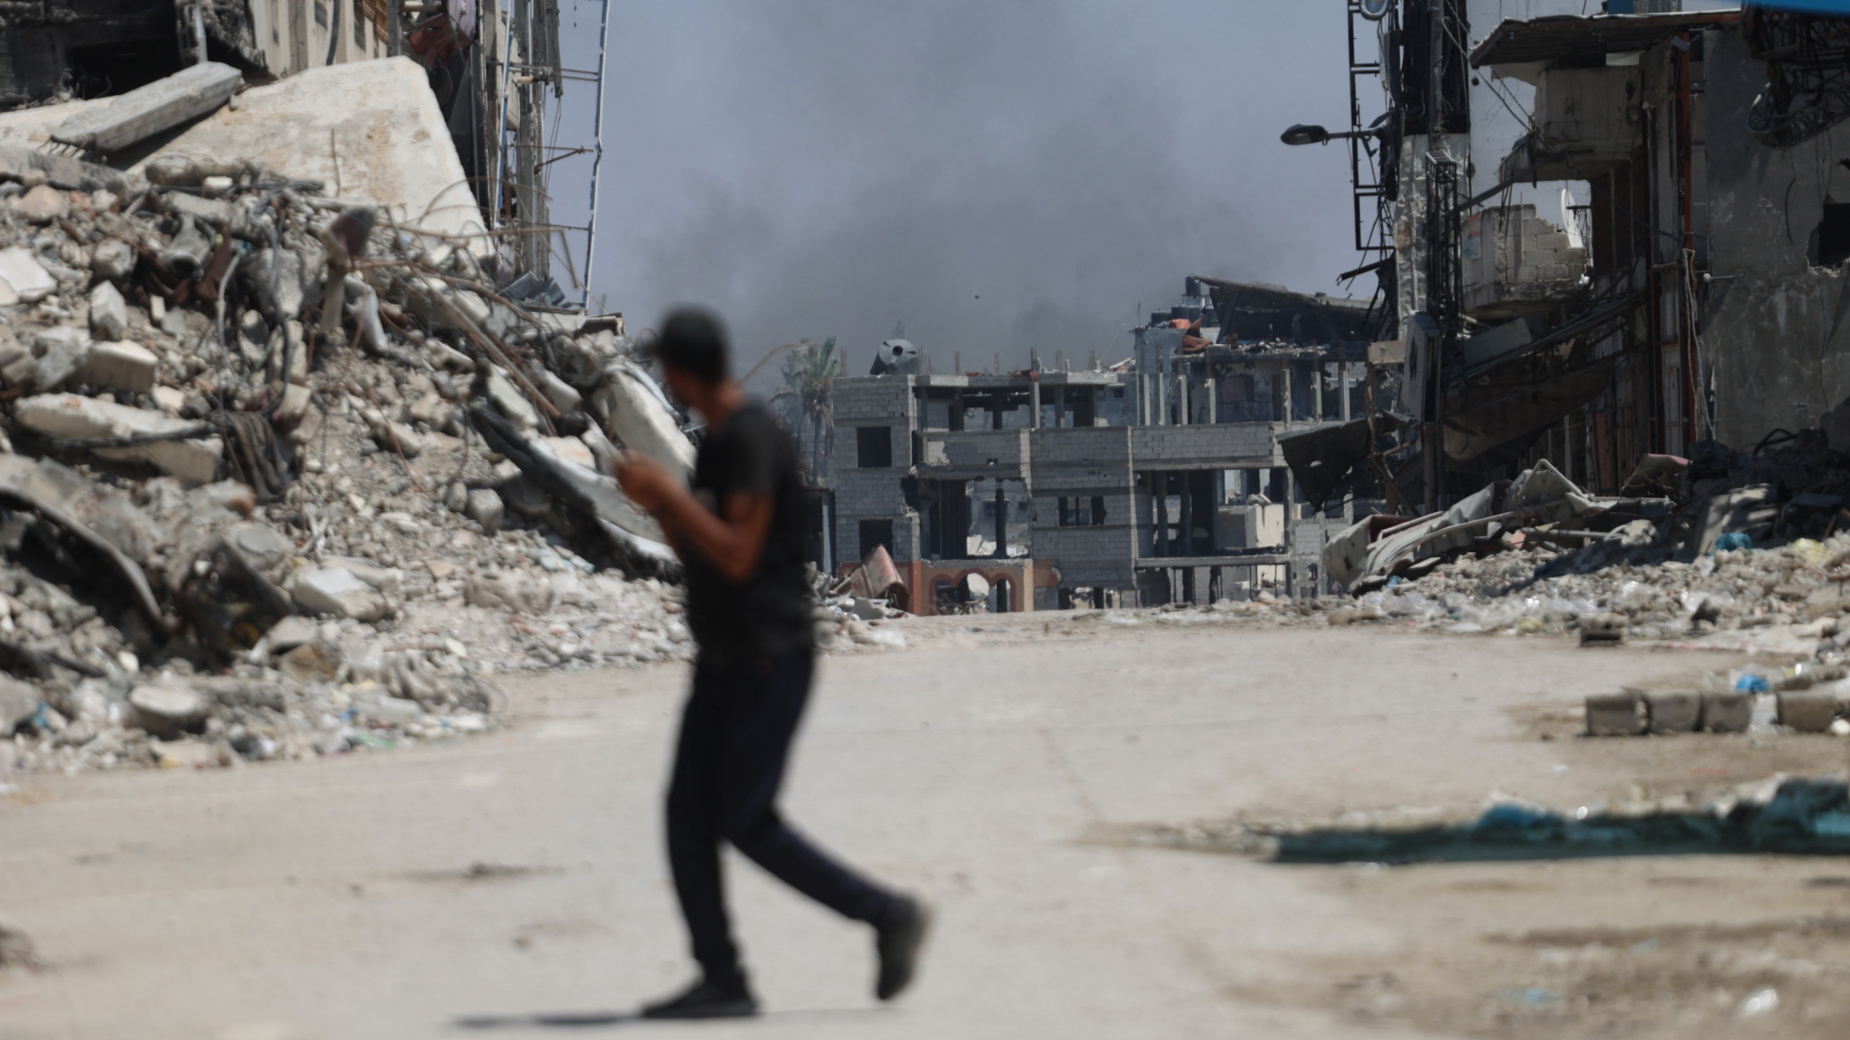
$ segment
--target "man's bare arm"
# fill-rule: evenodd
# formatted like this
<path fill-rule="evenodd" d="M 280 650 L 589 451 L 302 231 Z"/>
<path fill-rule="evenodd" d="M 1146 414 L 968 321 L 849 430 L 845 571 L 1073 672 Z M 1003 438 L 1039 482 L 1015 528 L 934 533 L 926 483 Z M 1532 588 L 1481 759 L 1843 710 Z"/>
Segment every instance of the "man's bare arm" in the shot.
<path fill-rule="evenodd" d="M 775 503 L 769 495 L 755 492 L 736 493 L 721 504 L 721 514 L 716 516 L 654 462 L 632 455 L 616 474 L 626 493 L 661 524 L 680 553 L 696 552 L 733 584 L 741 584 L 757 574 L 775 511 Z"/>

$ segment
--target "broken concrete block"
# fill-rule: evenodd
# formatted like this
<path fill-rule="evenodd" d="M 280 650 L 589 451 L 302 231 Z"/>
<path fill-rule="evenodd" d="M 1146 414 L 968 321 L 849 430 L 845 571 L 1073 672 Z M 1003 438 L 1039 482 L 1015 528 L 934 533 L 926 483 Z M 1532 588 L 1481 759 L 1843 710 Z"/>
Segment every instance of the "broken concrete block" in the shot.
<path fill-rule="evenodd" d="M 358 703 L 355 708 L 361 716 L 390 725 L 404 726 L 414 722 L 423 714 L 418 701 L 381 694 Z"/>
<path fill-rule="evenodd" d="M 219 744 L 191 739 L 183 739 L 157 743 L 153 748 L 159 767 L 163 769 L 192 769 L 215 768 L 229 764 L 231 757 L 230 752 Z"/>
<path fill-rule="evenodd" d="M 467 492 L 465 505 L 462 511 L 465 516 L 478 522 L 488 533 L 499 531 L 503 521 L 505 505 L 500 494 L 492 489 L 475 489 Z"/>
<path fill-rule="evenodd" d="M 1643 700 L 1637 693 L 1624 692 L 1616 694 L 1590 695 L 1585 700 L 1587 731 L 1589 736 L 1630 736 L 1644 733 L 1646 726 L 1646 719 L 1643 709 Z"/>
<path fill-rule="evenodd" d="M 542 614 L 552 606 L 555 590 L 550 582 L 532 578 L 518 572 L 511 571 L 470 575 L 465 587 L 465 601 L 471 605 L 513 613 Z"/>
<path fill-rule="evenodd" d="M 265 643 L 273 653 L 285 653 L 313 640 L 318 637 L 318 625 L 312 619 L 298 615 L 290 615 L 277 622 L 264 636 Z"/>
<path fill-rule="evenodd" d="M 313 394 L 308 387 L 296 384 L 288 384 L 283 392 L 282 399 L 271 416 L 273 422 L 279 425 L 286 426 L 299 422 L 307 414 Z"/>
<path fill-rule="evenodd" d="M 19 400 L 15 405 L 15 420 L 25 429 L 49 436 L 78 441 L 111 441 L 134 437 L 159 435 L 172 436 L 199 429 L 200 425 L 151 411 L 69 394 L 44 394 Z M 222 440 L 214 435 L 181 439 L 167 439 L 135 445 L 93 448 L 103 458 L 151 465 L 189 484 L 207 484 L 215 480 L 223 450 Z"/>
<path fill-rule="evenodd" d="M 0 675 L 0 737 L 7 737 L 18 725 L 31 719 L 38 710 L 42 697 L 37 687 L 9 676 Z"/>
<path fill-rule="evenodd" d="M 1748 693 L 1729 691 L 1725 692 L 1705 692 L 1702 696 L 1702 727 L 1709 732 L 1722 733 L 1732 733 L 1745 732 L 1751 723 L 1753 711 L 1753 695 Z"/>
<path fill-rule="evenodd" d="M 1577 619 L 1580 635 L 1580 646 L 1618 645 L 1623 643 L 1626 632 L 1627 618 L 1621 614 L 1601 614 L 1581 617 Z"/>
<path fill-rule="evenodd" d="M 160 362 L 156 355 L 143 346 L 130 342 L 99 342 L 91 344 L 76 372 L 77 381 L 93 386 L 139 394 L 152 392 Z M 107 282 L 104 287 L 114 290 Z"/>
<path fill-rule="evenodd" d="M 595 471 L 597 467 L 595 457 L 589 446 L 581 439 L 573 437 L 545 437 L 533 439 L 530 443 L 537 447 L 542 447 L 558 461 Z"/>
<path fill-rule="evenodd" d="M 88 357 L 91 345 L 90 338 L 79 330 L 67 327 L 61 327 L 40 336 L 35 342 L 35 349 L 43 347 L 43 351 L 30 370 L 27 381 L 34 390 L 44 392 L 58 389 L 72 378 Z M 53 338 L 51 332 L 68 333 Z"/>
<path fill-rule="evenodd" d="M 537 413 L 523 391 L 498 369 L 491 369 L 487 381 L 487 396 L 498 412 L 524 431 L 536 428 L 539 422 Z"/>
<path fill-rule="evenodd" d="M 132 246 L 120 239 L 110 238 L 99 243 L 93 251 L 91 261 L 92 272 L 99 278 L 118 280 L 126 277 L 133 271 L 135 256 Z"/>
<path fill-rule="evenodd" d="M 157 406 L 165 413 L 172 415 L 180 415 L 186 405 L 186 393 L 178 388 L 163 386 L 154 386 L 149 392 Z M 4 370 L 0 368 L 0 375 Z"/>
<path fill-rule="evenodd" d="M 1692 691 L 1659 691 L 1646 693 L 1644 697 L 1647 710 L 1649 733 L 1661 734 L 1692 732 L 1697 728 L 1701 716 L 1702 700 L 1700 693 Z"/>
<path fill-rule="evenodd" d="M 42 184 L 31 189 L 10 204 L 14 214 L 33 224 L 45 224 L 68 217 L 70 209 L 70 200 L 68 194 L 49 185 Z"/>
<path fill-rule="evenodd" d="M 1815 689 L 1782 691 L 1778 693 L 1778 720 L 1780 724 L 1798 732 L 1815 733 L 1827 732 L 1836 717 L 1836 701 L 1834 695 L 1826 691 Z"/>
<path fill-rule="evenodd" d="M 142 728 L 158 736 L 171 737 L 203 721 L 209 708 L 208 700 L 196 690 L 178 681 L 166 681 L 136 687 L 129 693 L 128 700 L 141 720 Z"/>
<path fill-rule="evenodd" d="M 295 601 L 305 609 L 363 621 L 375 621 L 388 615 L 388 604 L 383 594 L 346 569 L 311 569 L 296 576 L 293 591 Z"/>
<path fill-rule="evenodd" d="M 560 413 L 570 413 L 580 410 L 582 403 L 582 395 L 573 387 L 548 369 L 539 368 L 531 372 L 531 377 L 536 386 L 550 401 Z"/>
<path fill-rule="evenodd" d="M 380 445 L 388 451 L 395 451 L 408 459 L 417 457 L 423 452 L 425 445 L 423 437 L 408 425 L 395 421 L 389 421 L 382 424 L 377 432 Z"/>
<path fill-rule="evenodd" d="M 128 320 L 126 303 L 121 294 L 110 281 L 99 281 L 89 295 L 89 320 L 92 334 L 101 339 L 115 339 L 126 329 Z"/>
<path fill-rule="evenodd" d="M 291 540 L 265 523 L 247 522 L 236 525 L 226 533 L 226 539 L 253 568 L 266 574 L 272 574 L 280 569 L 295 555 L 295 545 Z"/>
<path fill-rule="evenodd" d="M 104 153 L 113 152 L 216 110 L 230 99 L 241 83 L 241 73 L 231 66 L 209 61 L 188 66 L 184 70 L 117 96 L 104 105 L 91 106 L 61 122 L 50 134 L 54 141 Z"/>
<path fill-rule="evenodd" d="M 395 594 L 403 584 L 404 572 L 396 567 L 384 567 L 362 558 L 343 556 L 329 556 L 322 559 L 323 566 L 345 570 L 369 585 L 388 595 Z"/>
<path fill-rule="evenodd" d="M 281 656 L 278 663 L 279 670 L 286 676 L 298 682 L 332 683 L 338 676 L 338 661 L 335 651 L 317 640 L 302 643 Z"/>
<path fill-rule="evenodd" d="M 14 246 L 0 251 L 0 306 L 22 303 L 35 303 L 57 290 L 57 283 L 25 247 Z"/>
<path fill-rule="evenodd" d="M 60 325 L 41 330 L 32 339 L 32 350 L 34 357 L 41 357 L 55 349 L 70 343 L 86 345 L 91 341 L 90 336 L 78 327 L 66 325 Z"/>
<path fill-rule="evenodd" d="M 651 378 L 634 364 L 619 362 L 606 368 L 607 384 L 595 395 L 606 415 L 606 432 L 624 447 L 648 456 L 685 480 L 692 471 L 695 459 L 694 447 L 681 430 L 674 414 L 663 401 Z"/>

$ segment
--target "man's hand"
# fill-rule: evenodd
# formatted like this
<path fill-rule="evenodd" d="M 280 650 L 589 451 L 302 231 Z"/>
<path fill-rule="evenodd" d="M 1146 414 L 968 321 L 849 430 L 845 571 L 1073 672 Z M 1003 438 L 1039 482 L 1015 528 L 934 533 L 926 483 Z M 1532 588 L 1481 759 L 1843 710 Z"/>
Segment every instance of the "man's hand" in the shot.
<path fill-rule="evenodd" d="M 678 484 L 666 469 L 649 457 L 625 450 L 619 457 L 615 475 L 624 493 L 640 508 L 653 515 L 658 515 L 676 491 L 680 490 Z"/>
<path fill-rule="evenodd" d="M 758 569 L 775 513 L 775 504 L 768 494 L 748 492 L 734 493 L 722 504 L 718 515 L 697 500 L 666 469 L 652 459 L 633 452 L 623 452 L 614 473 L 623 491 L 637 506 L 657 519 L 679 553 L 697 552 L 730 581 L 741 584 L 751 578 Z"/>

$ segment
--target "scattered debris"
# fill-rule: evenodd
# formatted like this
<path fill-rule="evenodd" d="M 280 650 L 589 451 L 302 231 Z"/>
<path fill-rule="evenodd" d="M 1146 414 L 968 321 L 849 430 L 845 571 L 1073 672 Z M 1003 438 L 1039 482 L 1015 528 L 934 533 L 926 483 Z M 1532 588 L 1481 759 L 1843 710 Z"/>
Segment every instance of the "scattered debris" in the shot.
<path fill-rule="evenodd" d="M 1563 813 L 1498 795 L 1474 818 L 1452 823 L 1434 822 L 1437 812 L 1405 809 L 1383 814 L 1350 814 L 1338 822 L 1196 824 L 1186 828 L 1156 827 L 1137 836 L 1141 843 L 1260 857 L 1287 864 L 1372 863 L 1394 865 L 1440 862 L 1523 861 L 1649 855 L 1777 854 L 1782 855 L 1850 855 L 1850 794 L 1842 777 L 1795 779 L 1776 774 L 1768 778 L 1700 793 L 1610 806 L 1602 801 Z"/>
<path fill-rule="evenodd" d="M 669 552 L 653 522 L 630 505 L 605 470 L 620 446 L 685 472 L 694 454 L 681 419 L 639 365 L 621 319 L 526 307 L 509 284 L 519 276 L 486 239 L 449 136 L 419 68 L 386 60 L 311 71 L 239 94 L 235 70 L 205 64 L 113 100 L 36 108 L 0 117 L 0 606 L 0 732 L 10 769 L 192 767 L 390 747 L 482 731 L 495 723 L 498 671 L 685 660 L 692 651 Z M 102 157 L 152 138 L 165 142 L 126 170 L 19 146 L 37 132 Z M 340 162 L 299 132 L 392 142 L 372 162 Z"/>

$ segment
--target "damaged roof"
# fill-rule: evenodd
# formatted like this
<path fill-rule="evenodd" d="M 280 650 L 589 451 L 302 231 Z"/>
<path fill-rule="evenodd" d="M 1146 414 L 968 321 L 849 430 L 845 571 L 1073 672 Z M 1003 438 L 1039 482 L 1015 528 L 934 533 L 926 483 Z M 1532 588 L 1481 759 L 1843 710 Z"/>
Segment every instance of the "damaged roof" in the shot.
<path fill-rule="evenodd" d="M 1522 21 L 1505 19 L 1472 52 L 1469 63 L 1474 67 L 1532 63 L 1603 64 L 1605 55 L 1645 50 L 1681 32 L 1739 23 L 1740 10 L 1629 15 L 1551 16 Z"/>
<path fill-rule="evenodd" d="M 1297 292 L 1275 285 L 1242 283 L 1196 275 L 1194 279 L 1209 287 L 1221 330 L 1236 334 L 1241 342 L 1274 341 L 1303 345 L 1369 340 L 1372 336 L 1363 327 L 1372 312 L 1368 301 Z"/>

